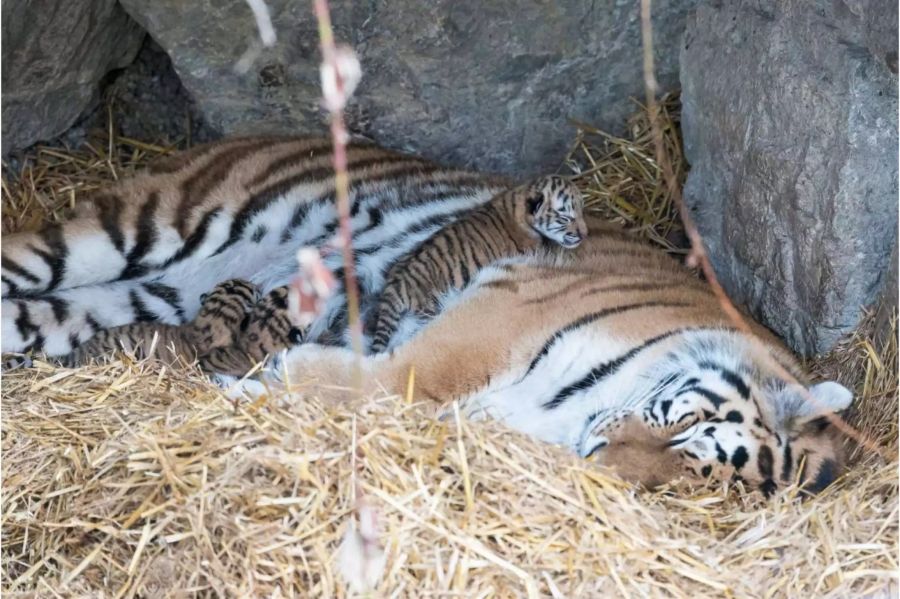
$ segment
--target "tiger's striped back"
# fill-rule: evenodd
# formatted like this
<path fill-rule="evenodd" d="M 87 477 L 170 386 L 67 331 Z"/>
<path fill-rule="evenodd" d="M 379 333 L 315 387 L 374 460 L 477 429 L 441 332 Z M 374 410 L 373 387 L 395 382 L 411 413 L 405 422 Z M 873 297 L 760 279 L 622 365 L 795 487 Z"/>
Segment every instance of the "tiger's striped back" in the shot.
<path fill-rule="evenodd" d="M 463 288 L 481 268 L 503 258 L 524 254 L 546 242 L 568 248 L 577 247 L 587 233 L 583 217 L 583 201 L 579 190 L 564 178 L 557 176 L 547 176 L 500 194 L 484 205 L 474 209 L 429 239 L 392 266 L 387 272 L 385 285 L 369 326 L 371 353 L 378 353 L 403 340 L 394 338 L 402 318 L 410 316 L 416 319 L 427 319 L 436 313 L 441 296 L 449 290 Z"/>
<path fill-rule="evenodd" d="M 199 308 L 198 296 L 228 278 L 246 278 L 266 291 L 287 283 L 296 271 L 296 251 L 303 246 L 324 247 L 337 231 L 331 141 L 325 138 L 256 137 L 227 139 L 186 152 L 98 192 L 92 201 L 81 202 L 77 217 L 37 232 L 12 233 L 2 236 L 2 348 L 4 352 L 44 351 L 51 356 L 64 355 L 100 330 L 142 320 L 178 324 L 191 320 Z M 468 210 L 479 205 L 509 185 L 503 179 L 441 166 L 422 158 L 382 149 L 370 144 L 354 142 L 347 149 L 353 239 L 363 302 L 370 306 L 380 291 L 387 266 Z M 346 300 L 340 288 L 344 273 L 339 254 L 324 260 L 339 281 L 339 288 L 308 332 L 311 339 L 342 341 Z"/>
<path fill-rule="evenodd" d="M 239 336 L 241 326 L 258 297 L 258 289 L 252 284 L 244 280 L 232 279 L 219 284 L 209 293 L 201 297 L 201 310 L 193 321 L 184 325 L 175 325 L 147 322 L 138 322 L 101 331 L 62 359 L 63 363 L 71 366 L 80 365 L 104 356 L 116 350 L 123 350 L 139 359 L 156 358 L 170 364 L 187 364 L 193 362 L 197 357 L 219 347 L 232 345 Z"/>
<path fill-rule="evenodd" d="M 283 286 L 275 289 L 260 299 L 250 312 L 245 326 L 230 345 L 216 348 L 200 357 L 200 367 L 212 373 L 237 376 L 245 375 L 254 365 L 261 362 L 268 356 L 303 342 L 303 330 L 298 326 L 291 314 L 288 301 L 289 287 Z"/>

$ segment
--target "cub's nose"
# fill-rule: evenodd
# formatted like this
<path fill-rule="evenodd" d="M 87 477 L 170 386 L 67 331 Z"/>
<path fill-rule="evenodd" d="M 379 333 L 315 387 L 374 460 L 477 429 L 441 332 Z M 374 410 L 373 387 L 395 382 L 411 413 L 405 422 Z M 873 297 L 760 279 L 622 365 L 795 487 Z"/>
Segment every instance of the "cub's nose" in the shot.
<path fill-rule="evenodd" d="M 570 232 L 565 234 L 564 239 L 564 245 L 567 247 L 575 247 L 580 244 L 582 240 L 582 236 L 575 232 Z"/>

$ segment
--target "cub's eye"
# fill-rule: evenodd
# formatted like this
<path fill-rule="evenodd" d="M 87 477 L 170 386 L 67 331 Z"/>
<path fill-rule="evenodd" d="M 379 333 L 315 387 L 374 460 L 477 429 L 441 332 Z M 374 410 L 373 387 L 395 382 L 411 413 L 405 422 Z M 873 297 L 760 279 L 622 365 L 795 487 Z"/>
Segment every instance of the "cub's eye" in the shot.
<path fill-rule="evenodd" d="M 294 326 L 290 331 L 288 337 L 291 343 L 298 344 L 302 343 L 303 339 L 303 335 L 302 330 Z"/>
<path fill-rule="evenodd" d="M 569 216 L 561 215 L 557 218 L 561 223 L 566 224 L 570 223 L 573 219 Z"/>
<path fill-rule="evenodd" d="M 200 301 L 201 303 L 205 302 L 208 297 L 208 293 L 204 293 L 200 295 Z"/>

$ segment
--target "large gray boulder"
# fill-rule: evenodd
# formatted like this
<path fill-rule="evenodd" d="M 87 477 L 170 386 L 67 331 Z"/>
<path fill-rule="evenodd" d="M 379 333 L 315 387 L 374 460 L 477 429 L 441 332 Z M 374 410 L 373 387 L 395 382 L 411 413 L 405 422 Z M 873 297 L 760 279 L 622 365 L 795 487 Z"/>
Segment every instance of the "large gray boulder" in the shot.
<path fill-rule="evenodd" d="M 632 0 L 600 3 L 569 0 L 543 2 L 456 0 L 370 2 L 335 0 L 330 3 L 338 40 L 352 44 L 361 58 L 364 76 L 348 115 L 351 128 L 389 146 L 419 153 L 448 163 L 510 173 L 530 172 L 557 166 L 574 134 L 569 117 L 617 129 L 635 108 L 629 97 L 643 97 L 638 3 Z M 121 0 L 126 9 L 168 53 L 182 81 L 196 101 L 208 124 L 224 133 L 324 131 L 325 123 L 319 109 L 319 56 L 317 31 L 309 1 L 267 0 L 278 37 L 276 46 L 265 51 L 249 73 L 238 76 L 232 68 L 258 33 L 250 10 L 243 0 Z M 686 14 L 695 0 L 658 0 L 654 5 L 658 73 L 663 88 L 677 86 L 677 52 Z"/>
<path fill-rule="evenodd" d="M 825 351 L 858 323 L 862 308 L 874 303 L 884 282 L 897 233 L 897 1 L 841 1 L 727 0 L 703 3 L 689 19 L 681 52 L 682 118 L 686 156 L 691 166 L 684 195 L 707 242 L 717 273 L 729 293 L 805 355 Z"/>
<path fill-rule="evenodd" d="M 98 90 L 98 83 L 109 70 L 126 66 L 134 59 L 145 34 L 126 14 L 116 0 L 3 0 L 2 5 L 2 144 L 3 154 L 56 136 L 68 129 L 90 103 Z"/>

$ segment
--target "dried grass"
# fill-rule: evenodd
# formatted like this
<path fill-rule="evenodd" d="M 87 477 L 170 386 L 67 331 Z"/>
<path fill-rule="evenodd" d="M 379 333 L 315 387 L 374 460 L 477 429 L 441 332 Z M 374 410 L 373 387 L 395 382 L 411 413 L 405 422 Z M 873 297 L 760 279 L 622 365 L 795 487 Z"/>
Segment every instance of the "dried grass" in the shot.
<path fill-rule="evenodd" d="M 235 404 L 194 371 L 174 371 L 122 358 L 109 364 L 71 370 L 36 361 L 35 367 L 2 376 L 2 590 L 10 596 L 129 597 L 236 596 L 346 596 L 335 557 L 360 489 L 377 510 L 387 561 L 377 595 L 409 597 L 574 596 L 737 597 L 897 596 L 898 464 L 860 453 L 850 474 L 821 496 L 803 503 L 789 492 L 768 503 L 734 489 L 639 491 L 565 452 L 489 423 L 441 423 L 431 419 L 432 407 L 386 396 L 329 408 L 312 396 L 286 407 L 263 402 Z M 674 212 L 652 165 L 652 143 L 645 124 L 632 126 L 632 138 L 580 136 L 575 154 L 594 165 L 580 177 L 593 208 L 614 216 L 671 250 Z M 36 226 L 54 218 L 90 190 L 165 149 L 149 150 L 120 140 L 75 151 L 39 151 L 20 178 L 5 171 L 3 189 L 4 227 Z M 876 352 L 865 328 L 812 367 L 860 391 L 856 424 L 886 447 L 897 448 L 897 343 Z M 670 103 L 669 143 L 678 148 L 677 114 Z"/>
<path fill-rule="evenodd" d="M 575 180 L 584 195 L 586 209 L 623 225 L 632 232 L 648 239 L 671 253 L 685 253 L 687 241 L 677 217 L 677 209 L 672 196 L 658 170 L 654 153 L 653 134 L 648 114 L 642 105 L 627 122 L 627 137 L 618 137 L 583 123 L 575 122 L 577 129 L 576 140 L 564 163 L 575 175 Z M 681 146 L 679 94 L 669 93 L 660 100 L 659 108 L 664 147 L 671 158 L 674 173 L 678 181 L 683 184 L 686 168 Z"/>

